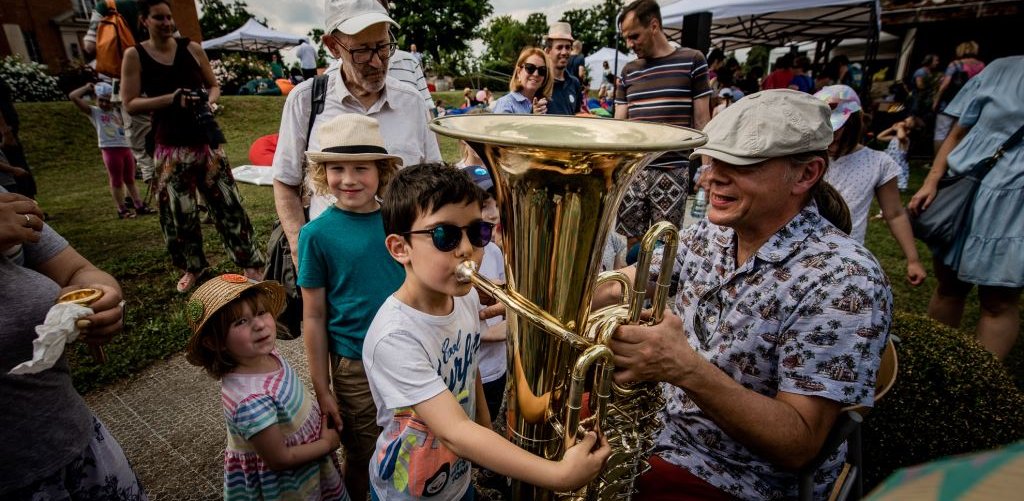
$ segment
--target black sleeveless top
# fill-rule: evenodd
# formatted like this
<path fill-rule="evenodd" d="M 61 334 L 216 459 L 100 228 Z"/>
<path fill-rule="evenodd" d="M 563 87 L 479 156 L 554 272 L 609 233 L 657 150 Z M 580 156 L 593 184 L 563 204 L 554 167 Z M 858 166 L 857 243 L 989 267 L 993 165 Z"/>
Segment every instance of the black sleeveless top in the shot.
<path fill-rule="evenodd" d="M 205 89 L 205 84 L 200 66 L 188 48 L 190 42 L 188 38 L 179 38 L 173 62 L 170 66 L 155 61 L 140 43 L 136 45 L 141 65 L 141 90 L 146 96 L 156 97 L 172 93 L 179 89 Z M 170 146 L 200 146 L 206 143 L 207 139 L 190 109 L 175 104 L 153 112 L 153 121 L 156 144 Z"/>

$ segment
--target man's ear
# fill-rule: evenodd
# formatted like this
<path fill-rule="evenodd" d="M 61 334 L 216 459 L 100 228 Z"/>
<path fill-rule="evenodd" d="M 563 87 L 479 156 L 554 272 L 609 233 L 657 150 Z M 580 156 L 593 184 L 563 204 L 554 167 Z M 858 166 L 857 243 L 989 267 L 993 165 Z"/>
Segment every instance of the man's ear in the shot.
<path fill-rule="evenodd" d="M 389 253 L 396 261 L 404 266 L 405 265 L 409 264 L 410 260 L 409 251 L 410 253 L 410 243 L 402 236 L 395 234 L 390 234 L 386 237 L 385 244 Z"/>
<path fill-rule="evenodd" d="M 798 195 L 802 195 L 806 193 L 815 185 L 824 174 L 826 167 L 825 159 L 820 157 L 814 157 L 811 161 L 800 163 L 794 167 L 798 170 L 796 174 L 796 178 L 792 188 L 792 193 Z"/>
<path fill-rule="evenodd" d="M 326 34 L 322 36 L 321 42 L 324 46 L 332 56 L 336 59 L 341 59 L 341 52 L 343 49 L 341 46 L 340 42 L 336 36 L 330 34 Z"/>

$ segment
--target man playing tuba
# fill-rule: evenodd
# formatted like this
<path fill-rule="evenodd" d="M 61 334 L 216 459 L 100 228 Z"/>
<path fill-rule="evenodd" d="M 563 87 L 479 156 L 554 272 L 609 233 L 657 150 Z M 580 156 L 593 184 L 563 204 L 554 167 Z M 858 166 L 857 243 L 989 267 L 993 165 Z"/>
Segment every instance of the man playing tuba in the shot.
<path fill-rule="evenodd" d="M 796 471 L 816 456 L 843 405 L 872 405 L 875 377 L 891 323 L 892 299 L 889 283 L 878 262 L 863 246 L 847 236 L 850 216 L 844 204 L 822 178 L 828 164 L 827 148 L 832 139 L 828 106 L 809 95 L 787 89 L 754 93 L 726 109 L 706 125 L 707 143 L 693 152 L 692 159 L 705 154 L 712 162 L 700 181 L 709 194 L 708 218 L 684 231 L 674 260 L 675 310 L 658 325 L 625 325 L 618 328 L 612 341 L 616 382 L 657 381 L 670 383 L 662 416 L 665 426 L 656 442 L 651 471 L 641 477 L 636 499 L 772 499 L 796 497 L 798 484 Z M 837 476 L 843 454 L 826 462 L 815 486 L 815 498 L 821 498 Z M 594 302 L 607 305 L 617 297 L 617 284 L 601 288 Z M 661 255 L 655 256 L 650 279 L 656 281 Z M 633 277 L 637 269 L 625 269 Z"/>

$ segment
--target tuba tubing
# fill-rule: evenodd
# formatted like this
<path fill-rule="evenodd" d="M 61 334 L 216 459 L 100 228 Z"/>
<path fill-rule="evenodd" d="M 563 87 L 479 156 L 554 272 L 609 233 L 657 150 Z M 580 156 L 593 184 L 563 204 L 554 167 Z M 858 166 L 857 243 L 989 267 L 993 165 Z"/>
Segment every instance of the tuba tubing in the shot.
<path fill-rule="evenodd" d="M 456 278 L 463 283 L 471 283 L 480 288 L 500 301 L 515 313 L 526 319 L 578 349 L 584 349 L 593 344 L 581 336 L 567 329 L 554 317 L 514 291 L 494 283 L 479 274 L 476 263 L 471 260 L 465 260 L 456 268 Z"/>
<path fill-rule="evenodd" d="M 658 240 L 664 241 L 663 257 L 655 290 L 652 300 L 652 312 L 651 319 L 648 325 L 655 325 L 661 322 L 667 302 L 674 262 L 678 247 L 679 238 L 677 226 L 665 221 L 661 221 L 652 226 L 645 235 L 641 244 L 641 250 L 636 266 L 636 273 L 632 293 L 628 296 L 629 302 L 628 324 L 639 324 L 647 293 L 650 266 L 655 250 Z"/>

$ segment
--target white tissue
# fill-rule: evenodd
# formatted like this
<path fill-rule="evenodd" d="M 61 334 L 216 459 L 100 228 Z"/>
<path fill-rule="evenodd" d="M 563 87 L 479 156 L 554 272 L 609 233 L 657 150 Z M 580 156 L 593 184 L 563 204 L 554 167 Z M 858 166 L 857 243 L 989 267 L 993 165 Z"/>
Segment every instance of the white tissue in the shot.
<path fill-rule="evenodd" d="M 93 314 L 93 309 L 72 303 L 57 303 L 47 313 L 44 324 L 35 327 L 37 337 L 33 342 L 33 356 L 31 360 L 22 363 L 13 368 L 9 373 L 17 375 L 38 373 L 51 368 L 57 361 L 63 353 L 65 345 L 74 341 L 78 336 L 80 332 L 76 325 L 76 321 L 81 318 Z"/>

